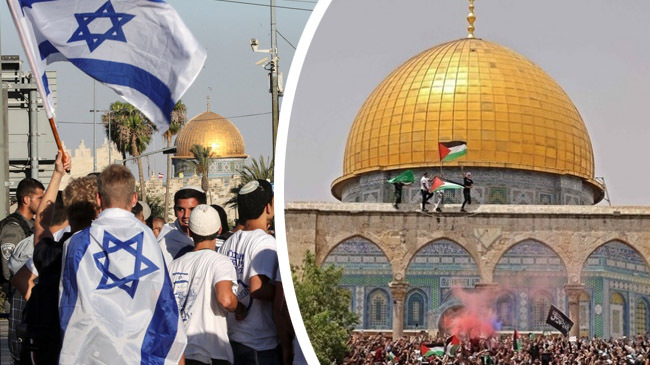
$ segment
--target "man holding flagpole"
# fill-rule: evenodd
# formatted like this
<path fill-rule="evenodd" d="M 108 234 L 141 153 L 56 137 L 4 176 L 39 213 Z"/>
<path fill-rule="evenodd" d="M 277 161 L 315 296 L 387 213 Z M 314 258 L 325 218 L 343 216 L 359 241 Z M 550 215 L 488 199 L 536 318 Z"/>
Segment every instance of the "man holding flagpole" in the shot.
<path fill-rule="evenodd" d="M 98 203 L 103 211 L 91 226 L 77 233 L 65 244 L 60 289 L 59 314 L 63 336 L 59 364 L 115 363 L 178 364 L 183 354 L 187 340 L 183 328 L 170 279 L 161 250 L 151 230 L 135 218 L 130 209 L 137 201 L 135 190 L 135 178 L 126 167 L 119 165 L 109 165 L 98 177 Z"/>

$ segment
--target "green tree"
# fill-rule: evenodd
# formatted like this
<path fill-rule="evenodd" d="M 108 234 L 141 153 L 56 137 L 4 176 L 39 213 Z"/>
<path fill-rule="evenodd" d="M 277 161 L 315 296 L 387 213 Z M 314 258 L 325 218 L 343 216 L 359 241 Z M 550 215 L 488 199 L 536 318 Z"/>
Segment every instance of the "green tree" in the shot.
<path fill-rule="evenodd" d="M 229 192 L 232 196 L 225 204 L 234 208 L 237 206 L 237 196 L 242 186 L 253 180 L 261 179 L 273 182 L 274 174 L 274 161 L 270 158 L 266 159 L 260 155 L 259 159 L 251 158 L 251 162 L 250 165 L 245 165 L 240 169 L 235 170 L 241 175 L 241 183 L 237 186 L 231 188 Z"/>
<path fill-rule="evenodd" d="M 208 176 L 210 161 L 214 156 L 210 148 L 198 144 L 194 144 L 190 149 L 190 151 L 193 155 L 195 160 L 191 162 L 197 175 L 200 174 L 202 175 L 201 184 L 201 188 L 207 193 L 209 190 L 209 183 Z"/>
<path fill-rule="evenodd" d="M 294 287 L 302 317 L 312 345 L 321 364 L 330 364 L 335 360 L 339 363 L 348 351 L 346 344 L 354 327 L 359 322 L 356 314 L 350 311 L 350 292 L 338 286 L 342 276 L 342 269 L 329 265 L 320 268 L 316 263 L 314 255 L 308 251 L 303 260 L 303 264 L 299 274 L 294 268 Z"/>
<path fill-rule="evenodd" d="M 171 119 L 171 123 L 168 130 L 163 133 L 163 136 L 167 143 L 167 147 L 171 147 L 172 140 L 173 136 L 177 134 L 187 121 L 186 112 L 187 109 L 180 99 L 175 105 L 172 111 Z M 163 219 L 167 220 L 167 215 L 169 211 L 170 197 L 170 191 L 169 191 L 171 175 L 171 154 L 167 154 L 167 163 L 166 182 L 164 206 L 164 212 L 162 216 Z"/>
<path fill-rule="evenodd" d="M 106 133 L 110 140 L 116 144 L 124 159 L 127 153 L 136 158 L 138 169 L 141 195 L 140 199 L 145 201 L 146 197 L 146 192 L 144 186 L 144 176 L 141 158 L 137 158 L 147 147 L 151 140 L 152 135 L 157 129 L 155 125 L 136 108 L 130 104 L 117 101 L 110 105 L 110 112 L 106 113 L 102 115 L 102 121 L 106 129 Z M 110 136 L 109 133 L 109 120 L 110 122 Z"/>
<path fill-rule="evenodd" d="M 148 195 L 147 198 L 146 202 L 149 206 L 151 210 L 151 217 L 164 217 L 165 212 L 163 210 L 162 199 L 158 196 L 152 195 Z"/>

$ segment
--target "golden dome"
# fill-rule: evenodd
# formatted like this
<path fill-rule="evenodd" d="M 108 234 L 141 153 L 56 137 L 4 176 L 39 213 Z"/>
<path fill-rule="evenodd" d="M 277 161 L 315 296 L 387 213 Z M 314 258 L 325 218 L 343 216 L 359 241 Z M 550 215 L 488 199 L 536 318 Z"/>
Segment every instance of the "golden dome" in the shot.
<path fill-rule="evenodd" d="M 363 173 L 372 171 L 439 166 L 438 142 L 462 140 L 467 142 L 467 155 L 451 162 L 445 162 L 444 166 L 471 166 L 512 168 L 578 176 L 599 187 L 594 180 L 594 162 L 591 142 L 581 116 L 568 96 L 555 81 L 540 68 L 519 54 L 503 46 L 485 40 L 468 38 L 450 42 L 434 47 L 415 56 L 396 69 L 376 87 L 357 114 L 346 143 L 343 176 L 334 181 L 332 189 L 334 195 L 340 197 L 341 183 Z"/>
<path fill-rule="evenodd" d="M 230 121 L 221 115 L 208 111 L 194 117 L 180 130 L 175 143 L 177 147 L 176 158 L 193 158 L 193 154 L 189 151 L 193 145 L 198 144 L 206 147 L 210 147 L 216 158 L 246 157 L 244 140 L 236 126 Z"/>

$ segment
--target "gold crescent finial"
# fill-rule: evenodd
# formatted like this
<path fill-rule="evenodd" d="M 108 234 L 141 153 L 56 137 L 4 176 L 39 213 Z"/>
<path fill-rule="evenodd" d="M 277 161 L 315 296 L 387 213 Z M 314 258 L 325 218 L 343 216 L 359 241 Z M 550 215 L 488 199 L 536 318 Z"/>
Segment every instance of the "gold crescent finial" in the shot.
<path fill-rule="evenodd" d="M 467 20 L 469 24 L 467 28 L 468 32 L 467 38 L 475 38 L 474 34 L 475 26 L 474 28 L 474 23 L 476 19 L 476 17 L 474 13 L 474 1 L 476 0 L 469 0 L 470 3 L 469 8 L 469 13 L 467 16 Z"/>
<path fill-rule="evenodd" d="M 209 113 L 210 109 L 210 97 L 208 94 L 207 99 L 207 110 Z"/>

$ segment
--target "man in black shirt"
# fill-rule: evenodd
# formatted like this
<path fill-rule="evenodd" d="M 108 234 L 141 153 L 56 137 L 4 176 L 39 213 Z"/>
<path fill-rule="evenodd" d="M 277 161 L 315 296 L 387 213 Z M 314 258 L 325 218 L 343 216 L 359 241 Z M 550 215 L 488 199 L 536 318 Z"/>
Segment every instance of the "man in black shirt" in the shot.
<path fill-rule="evenodd" d="M 470 191 L 473 186 L 473 180 L 471 179 L 472 175 L 471 172 L 468 172 L 464 173 L 463 183 L 464 189 L 463 187 L 463 192 L 464 200 L 461 207 L 461 212 L 467 212 L 464 208 L 465 204 L 471 204 L 471 195 Z"/>

